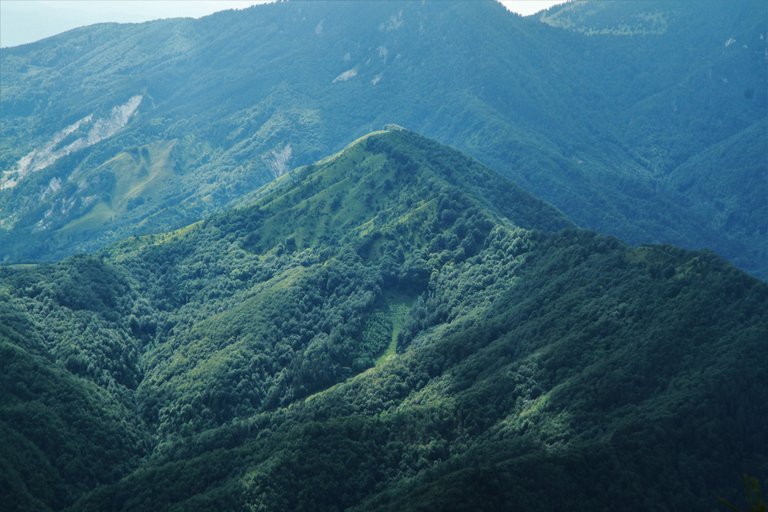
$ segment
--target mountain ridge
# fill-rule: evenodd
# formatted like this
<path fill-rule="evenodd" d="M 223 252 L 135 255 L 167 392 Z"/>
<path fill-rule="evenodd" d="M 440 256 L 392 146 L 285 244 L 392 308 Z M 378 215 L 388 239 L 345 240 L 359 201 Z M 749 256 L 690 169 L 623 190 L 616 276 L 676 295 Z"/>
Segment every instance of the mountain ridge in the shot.
<path fill-rule="evenodd" d="M 494 2 L 412 4 L 407 2 L 352 8 L 345 4 L 277 4 L 218 14 L 198 20 L 170 20 L 128 27 L 97 26 L 24 48 L 0 51 L 4 71 L 1 166 L 4 171 L 59 130 L 88 114 L 101 115 L 139 93 L 145 97 L 134 118 L 120 133 L 45 170 L 36 179 L 0 193 L 0 211 L 6 227 L 0 233 L 6 262 L 59 258 L 75 251 L 92 251 L 128 235 L 171 230 L 228 207 L 284 169 L 310 163 L 386 122 L 397 122 L 467 152 L 555 206 L 580 225 L 636 243 L 667 242 L 694 248 L 709 247 L 748 271 L 764 277 L 766 263 L 762 251 L 765 220 L 747 206 L 733 205 L 733 227 L 708 221 L 723 212 L 721 205 L 742 192 L 737 184 L 723 183 L 681 163 L 694 157 L 713 170 L 737 166 L 730 154 L 708 150 L 765 117 L 768 98 L 762 92 L 766 77 L 757 21 L 766 15 L 756 2 L 746 2 L 736 11 L 711 2 L 694 11 L 687 3 L 583 5 L 596 18 L 661 11 L 670 21 L 665 33 L 634 37 L 586 36 L 510 14 Z M 131 203 L 121 188 L 110 187 L 108 161 L 131 152 L 147 152 L 157 160 L 156 148 L 176 140 L 166 172 L 143 203 Z M 676 168 L 678 177 L 708 181 L 703 191 L 691 197 L 664 178 Z M 740 167 L 763 194 L 761 161 Z M 58 182 L 62 187 L 46 196 L 53 214 L 33 201 Z M 77 229 L 62 230 L 62 225 L 87 216 Z M 40 232 L 39 223 L 61 221 Z M 139 175 L 140 163 L 127 176 Z"/>
<path fill-rule="evenodd" d="M 542 511 L 564 503 L 571 510 L 680 508 L 710 510 L 718 495 L 733 496 L 742 470 L 760 475 L 768 466 L 765 433 L 760 420 L 766 412 L 764 369 L 754 364 L 766 351 L 768 287 L 708 251 L 691 252 L 667 246 L 633 248 L 613 238 L 574 228 L 560 213 L 468 157 L 406 130 L 390 130 L 362 139 L 335 156 L 283 175 L 250 204 L 170 233 L 127 239 L 93 256 L 80 256 L 55 264 L 0 269 L 0 345 L 10 357 L 1 359 L 0 425 L 13 441 L 0 451 L 0 481 L 17 510 L 195 510 L 218 507 L 273 510 L 413 510 L 441 508 L 502 510 L 511 503 Z M 19 371 L 29 357 L 44 358 L 50 370 L 43 382 L 51 388 L 72 389 L 73 405 L 53 399 L 34 406 L 20 398 L 41 373 Z M 68 440 L 65 426 L 92 424 L 59 455 L 56 443 L 46 443 L 33 420 L 45 413 L 55 440 Z M 35 484 L 33 468 L 1 461 L 43 461 L 55 499 Z M 77 456 L 79 443 L 89 443 L 90 450 Z M 102 422 L 114 436 L 98 432 Z"/>

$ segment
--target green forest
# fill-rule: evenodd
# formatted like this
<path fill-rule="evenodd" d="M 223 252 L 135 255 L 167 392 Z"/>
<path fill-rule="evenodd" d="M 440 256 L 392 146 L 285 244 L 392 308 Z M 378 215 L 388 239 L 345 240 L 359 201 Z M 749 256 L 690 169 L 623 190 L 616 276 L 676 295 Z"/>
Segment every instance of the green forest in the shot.
<path fill-rule="evenodd" d="M 0 263 L 49 263 L 81 252 L 91 253 L 130 236 L 166 232 L 240 205 L 255 190 L 286 170 L 315 162 L 387 123 L 395 123 L 463 151 L 559 209 L 577 225 L 636 244 L 665 243 L 692 249 L 708 248 L 754 276 L 768 280 L 768 166 L 767 162 L 768 68 L 765 57 L 767 13 L 762 0 L 664 0 L 577 2 L 552 8 L 538 16 L 520 17 L 493 0 L 492 1 L 280 2 L 194 19 L 169 19 L 139 24 L 96 24 L 27 45 L 0 49 L 2 84 L 0 98 Z M 97 144 L 74 151 L 66 149 L 87 143 L 92 131 L 135 97 L 140 103 L 121 129 Z M 40 164 L 10 188 L 2 180 L 17 177 L 27 157 Z"/>
<path fill-rule="evenodd" d="M 0 266 L 0 486 L 4 511 L 241 510 L 245 511 L 608 510 L 718 510 L 744 501 L 743 473 L 763 481 L 768 473 L 768 366 L 768 286 L 709 251 L 689 251 L 666 245 L 636 246 L 574 226 L 562 213 L 466 155 L 409 131 L 392 127 L 365 135 L 332 156 L 284 174 L 234 208 L 173 231 L 126 238 L 95 253 L 48 263 Z"/>
<path fill-rule="evenodd" d="M 88 25 L 28 44 L 0 48 L 0 512 L 551 512 L 766 512 L 768 465 L 768 9 L 762 0 L 571 0 L 524 17 L 495 0 L 291 1 L 219 11 L 206 17 Z M 3 22 L 12 21 L 13 6 L 3 0 Z"/>

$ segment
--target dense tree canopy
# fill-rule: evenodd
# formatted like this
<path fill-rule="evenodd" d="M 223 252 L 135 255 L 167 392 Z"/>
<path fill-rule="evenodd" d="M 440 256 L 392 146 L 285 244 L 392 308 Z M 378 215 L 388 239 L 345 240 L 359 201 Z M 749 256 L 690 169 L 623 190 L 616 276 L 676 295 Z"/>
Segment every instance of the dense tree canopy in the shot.
<path fill-rule="evenodd" d="M 242 207 L 173 232 L 125 240 L 96 255 L 75 257 L 53 265 L 15 266 L 0 268 L 0 487 L 7 510 L 489 510 L 713 510 L 719 496 L 736 501 L 742 474 L 768 475 L 767 386 L 768 287 L 708 252 L 690 252 L 667 246 L 630 247 L 617 240 L 575 228 L 557 212 L 469 158 L 407 131 L 391 130 L 365 136 L 334 157 L 285 174 Z"/>

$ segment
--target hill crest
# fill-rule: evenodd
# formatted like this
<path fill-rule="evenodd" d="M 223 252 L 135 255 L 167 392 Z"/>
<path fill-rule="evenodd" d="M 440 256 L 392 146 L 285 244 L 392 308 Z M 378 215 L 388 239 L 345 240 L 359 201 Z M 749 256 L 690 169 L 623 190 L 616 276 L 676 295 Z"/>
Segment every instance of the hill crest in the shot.
<path fill-rule="evenodd" d="M 663 503 L 682 509 L 711 510 L 713 490 L 731 492 L 743 467 L 766 468 L 764 369 L 752 361 L 764 359 L 768 287 L 709 253 L 658 247 L 633 249 L 616 240 L 573 228 L 555 211 L 471 159 L 408 131 L 390 131 L 370 136 L 332 158 L 287 174 L 250 204 L 174 232 L 121 242 L 97 256 L 81 256 L 53 265 L 0 269 L 0 377 L 0 430 L 9 441 L 0 446 L 0 459 L 19 462 L 0 466 L 0 483 L 20 510 L 197 510 L 202 509 L 338 510 L 486 509 L 506 510 L 508 503 L 537 503 L 541 512 L 564 507 L 570 510 L 613 510 L 634 502 L 639 512 Z"/>

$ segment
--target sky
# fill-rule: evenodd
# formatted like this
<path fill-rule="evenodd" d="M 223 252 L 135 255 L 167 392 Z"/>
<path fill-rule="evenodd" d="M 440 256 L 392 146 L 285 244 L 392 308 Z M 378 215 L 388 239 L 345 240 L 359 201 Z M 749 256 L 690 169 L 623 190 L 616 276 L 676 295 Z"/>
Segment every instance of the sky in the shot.
<path fill-rule="evenodd" d="M 201 17 L 220 10 L 231 9 L 240 9 L 270 0 L 196 0 L 192 1 L 170 0 L 0 0 L 0 47 L 14 46 L 38 40 L 81 26 L 104 22 L 139 22 L 172 17 Z M 500 0 L 509 10 L 528 16 L 565 0 Z"/>

